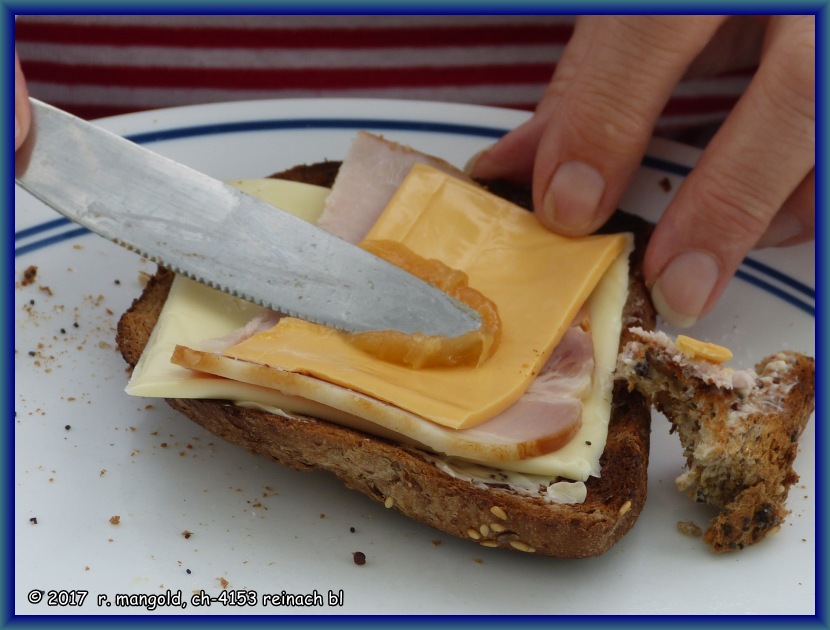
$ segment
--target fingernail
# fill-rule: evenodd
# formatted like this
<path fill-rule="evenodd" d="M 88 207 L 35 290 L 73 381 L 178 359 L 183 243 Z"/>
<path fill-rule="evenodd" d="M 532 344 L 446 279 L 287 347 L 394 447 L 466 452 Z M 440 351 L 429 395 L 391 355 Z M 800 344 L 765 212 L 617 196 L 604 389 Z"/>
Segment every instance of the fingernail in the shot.
<path fill-rule="evenodd" d="M 712 254 L 702 251 L 688 251 L 677 256 L 670 262 L 660 275 L 652 288 L 652 298 L 654 305 L 662 317 L 670 323 L 678 327 L 687 328 L 698 320 L 719 278 L 720 270 L 718 261 Z"/>
<path fill-rule="evenodd" d="M 572 161 L 561 164 L 555 172 L 543 201 L 543 212 L 547 220 L 555 227 L 560 228 L 567 232 L 582 232 L 592 227 L 606 185 L 604 177 L 593 167 L 583 162 Z"/>
<path fill-rule="evenodd" d="M 804 231 L 802 224 L 791 212 L 782 209 L 772 220 L 766 231 L 755 245 L 756 249 L 779 246 L 801 235 Z"/>

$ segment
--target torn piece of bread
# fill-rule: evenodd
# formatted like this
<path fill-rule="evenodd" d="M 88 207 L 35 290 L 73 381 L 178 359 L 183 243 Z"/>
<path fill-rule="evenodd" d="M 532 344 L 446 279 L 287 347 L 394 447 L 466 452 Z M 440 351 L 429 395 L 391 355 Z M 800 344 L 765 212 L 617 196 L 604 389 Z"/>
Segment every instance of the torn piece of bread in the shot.
<path fill-rule="evenodd" d="M 793 469 L 799 438 L 814 408 L 814 359 L 794 352 L 781 352 L 763 359 L 753 370 L 735 370 L 697 355 L 688 347 L 680 347 L 665 334 L 635 328 L 630 331 L 635 339 L 626 344 L 618 359 L 617 376 L 627 381 L 631 390 L 641 392 L 655 408 L 664 413 L 679 436 L 686 459 L 686 471 L 677 478 L 677 487 L 696 501 L 709 504 L 721 510 L 704 534 L 704 540 L 717 552 L 737 550 L 755 543 L 778 530 L 788 512 L 785 505 L 789 489 L 799 478 Z"/>

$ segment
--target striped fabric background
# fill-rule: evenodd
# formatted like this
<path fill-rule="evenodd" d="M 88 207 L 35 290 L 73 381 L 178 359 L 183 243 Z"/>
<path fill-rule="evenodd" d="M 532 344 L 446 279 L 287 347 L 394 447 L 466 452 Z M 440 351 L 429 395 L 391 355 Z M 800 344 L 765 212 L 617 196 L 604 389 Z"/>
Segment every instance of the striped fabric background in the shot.
<path fill-rule="evenodd" d="M 32 95 L 86 118 L 187 104 L 268 98 L 320 97 L 356 97 L 436 100 L 533 109 L 542 95 L 571 32 L 572 16 L 276 16 L 29 16 L 19 15 L 16 20 L 16 46 Z M 670 131 L 715 123 L 729 111 L 748 82 L 748 72 L 680 84 L 660 121 L 659 130 Z"/>

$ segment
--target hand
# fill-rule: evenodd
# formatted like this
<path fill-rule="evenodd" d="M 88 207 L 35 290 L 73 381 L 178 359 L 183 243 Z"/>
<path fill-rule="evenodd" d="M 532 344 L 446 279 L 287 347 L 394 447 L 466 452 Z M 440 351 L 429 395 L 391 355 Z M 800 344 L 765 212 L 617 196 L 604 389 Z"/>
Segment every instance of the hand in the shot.
<path fill-rule="evenodd" d="M 532 118 L 480 155 L 471 168 L 475 177 L 532 181 L 534 205 L 542 221 L 554 231 L 572 236 L 590 233 L 602 225 L 612 213 L 639 164 L 658 117 L 677 83 L 685 76 L 718 72 L 748 65 L 754 59 L 759 65 L 749 86 L 710 143 L 658 223 L 646 253 L 644 273 L 656 307 L 667 321 L 687 327 L 712 308 L 747 252 L 754 247 L 795 244 L 814 238 L 815 186 L 815 21 L 813 16 L 777 16 L 766 19 L 708 16 L 580 17 L 550 85 Z"/>
<path fill-rule="evenodd" d="M 31 119 L 31 114 L 29 104 L 27 87 L 25 81 L 16 52 L 15 53 L 15 152 L 19 148 L 25 139 L 29 130 Z"/>

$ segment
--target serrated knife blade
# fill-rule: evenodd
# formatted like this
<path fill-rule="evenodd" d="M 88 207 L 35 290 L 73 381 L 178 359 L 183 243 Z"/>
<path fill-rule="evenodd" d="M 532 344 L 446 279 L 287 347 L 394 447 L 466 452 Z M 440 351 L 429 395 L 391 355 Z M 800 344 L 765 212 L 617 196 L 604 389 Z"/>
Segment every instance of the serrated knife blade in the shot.
<path fill-rule="evenodd" d="M 480 316 L 470 308 L 410 274 L 294 216 L 197 171 L 155 153 L 128 140 L 32 98 L 33 123 L 25 144 L 16 154 L 16 182 L 35 197 L 77 223 L 169 269 L 243 299 L 295 316 L 346 331 L 388 330 L 454 337 L 479 327 Z"/>

